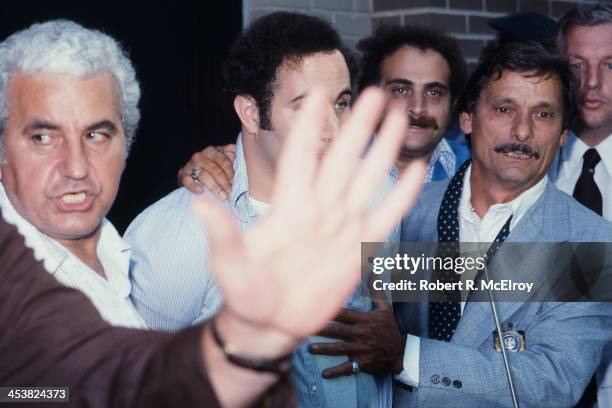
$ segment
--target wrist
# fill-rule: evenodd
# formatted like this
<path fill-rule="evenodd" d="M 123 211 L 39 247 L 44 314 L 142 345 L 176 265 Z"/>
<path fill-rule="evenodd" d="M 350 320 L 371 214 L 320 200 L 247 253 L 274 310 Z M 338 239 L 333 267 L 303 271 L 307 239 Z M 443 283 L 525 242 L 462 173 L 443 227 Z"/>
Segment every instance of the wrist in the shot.
<path fill-rule="evenodd" d="M 247 357 L 273 359 L 292 352 L 298 346 L 298 341 L 291 336 L 281 331 L 254 324 L 234 314 L 230 311 L 224 308 L 220 312 L 215 318 L 215 323 L 218 334 L 228 349 L 234 354 L 238 354 Z"/>

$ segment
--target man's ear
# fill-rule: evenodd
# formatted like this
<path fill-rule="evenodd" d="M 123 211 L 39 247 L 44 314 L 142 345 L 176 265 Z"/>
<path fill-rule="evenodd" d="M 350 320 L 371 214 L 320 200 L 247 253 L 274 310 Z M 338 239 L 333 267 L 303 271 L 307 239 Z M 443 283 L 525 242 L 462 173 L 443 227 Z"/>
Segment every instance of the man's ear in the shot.
<path fill-rule="evenodd" d="M 472 133 L 472 114 L 465 112 L 461 112 L 459 115 L 459 124 L 461 129 L 463 133 L 467 135 Z"/>
<path fill-rule="evenodd" d="M 257 132 L 260 126 L 259 110 L 255 99 L 248 95 L 239 95 L 234 98 L 234 108 L 243 126 L 249 133 L 254 134 Z"/>

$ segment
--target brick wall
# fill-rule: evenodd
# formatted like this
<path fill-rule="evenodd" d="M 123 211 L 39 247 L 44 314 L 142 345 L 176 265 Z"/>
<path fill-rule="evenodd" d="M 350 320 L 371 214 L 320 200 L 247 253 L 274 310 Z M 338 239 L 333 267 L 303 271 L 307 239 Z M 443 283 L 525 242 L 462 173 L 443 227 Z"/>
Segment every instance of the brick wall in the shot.
<path fill-rule="evenodd" d="M 361 38 L 370 34 L 372 30 L 372 0 L 244 0 L 248 13 L 248 20 L 251 21 L 256 18 L 274 11 L 285 10 L 301 12 L 318 16 L 330 21 L 337 29 L 348 44 L 353 45 Z"/>
<path fill-rule="evenodd" d="M 576 4 L 598 2 L 594 0 L 416 0 L 244 0 L 249 21 L 262 15 L 279 10 L 297 11 L 319 16 L 328 20 L 335 26 L 347 43 L 353 45 L 361 38 L 369 34 L 380 24 L 387 23 L 423 25 L 440 29 L 449 33 L 458 39 L 468 62 L 471 66 L 476 62 L 484 45 L 495 37 L 495 33 L 487 24 L 488 19 L 519 11 L 531 11 L 540 13 L 557 19 Z"/>

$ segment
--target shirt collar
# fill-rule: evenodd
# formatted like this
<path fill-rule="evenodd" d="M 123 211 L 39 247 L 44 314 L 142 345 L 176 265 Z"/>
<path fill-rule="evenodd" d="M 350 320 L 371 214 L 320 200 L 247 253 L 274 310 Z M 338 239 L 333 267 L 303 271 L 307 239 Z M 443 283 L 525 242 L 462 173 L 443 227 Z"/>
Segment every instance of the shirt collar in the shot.
<path fill-rule="evenodd" d="M 595 147 L 601 158 L 601 161 L 605 168 L 608 174 L 612 175 L 612 135 L 609 135 Z M 579 142 L 586 146 L 585 151 L 589 148 L 586 144 L 577 138 Z"/>
<path fill-rule="evenodd" d="M 510 231 L 518 224 L 526 213 L 531 208 L 544 192 L 549 177 L 545 176 L 538 183 L 522 193 L 510 202 L 498 204 L 494 204 L 489 207 L 488 211 L 506 209 L 510 210 L 508 214 L 513 216 L 510 226 Z M 466 172 L 463 182 L 463 188 L 460 201 L 460 211 L 465 218 L 469 219 L 473 216 L 477 216 L 471 204 L 471 188 L 470 184 L 471 168 L 471 163 Z"/>
<path fill-rule="evenodd" d="M 232 210 L 237 217 L 243 222 L 249 222 L 259 215 L 257 211 L 248 199 L 249 195 L 249 190 L 247 169 L 242 140 L 242 134 L 240 133 L 236 142 L 236 156 L 233 164 L 234 168 L 234 176 L 232 182 L 232 189 L 230 197 Z"/>
<path fill-rule="evenodd" d="M 431 181 L 436 162 L 440 162 L 444 169 L 446 173 L 449 177 L 453 175 L 455 171 L 455 155 L 446 139 L 442 138 L 432 153 L 432 155 L 428 164 L 426 181 Z"/>
<path fill-rule="evenodd" d="M 123 240 L 111 222 L 104 218 L 101 223 L 101 231 L 97 246 L 97 253 L 106 273 L 107 281 L 122 298 L 127 298 L 131 291 L 131 285 L 129 277 L 129 272 L 130 262 L 132 255 L 132 249 L 127 241 Z"/>
<path fill-rule="evenodd" d="M 267 213 L 270 210 L 271 206 L 270 204 L 265 202 L 261 201 L 249 196 L 248 198 L 252 206 L 256 209 L 259 214 L 263 215 Z"/>
<path fill-rule="evenodd" d="M 572 174 L 577 171 L 580 171 L 579 166 L 584 154 L 588 148 L 588 147 L 582 140 L 578 139 L 574 133 L 570 131 L 565 145 L 561 150 L 562 165 L 565 166 L 568 173 L 566 174 Z"/>
<path fill-rule="evenodd" d="M 25 244 L 33 250 L 36 259 L 43 262 L 46 270 L 53 274 L 57 271 L 68 256 L 68 251 L 63 247 L 41 232 L 33 225 L 20 215 L 10 201 L 7 195 L 2 183 L 0 183 L 0 205 L 6 221 L 16 226 L 19 232 L 25 239 Z"/>
<path fill-rule="evenodd" d="M 97 246 L 97 250 L 102 260 L 115 258 L 117 254 L 121 253 L 127 260 L 131 259 L 132 249 L 130 245 L 121 237 L 111 222 L 104 218 L 102 220 L 100 229 L 101 231 Z M 126 271 L 125 267 L 120 270 Z"/>
<path fill-rule="evenodd" d="M 432 153 L 431 157 L 427 165 L 427 173 L 424 182 L 430 182 L 433 178 L 435 166 L 438 161 L 441 164 L 448 177 L 450 177 L 455 174 L 456 159 L 455 155 L 450 145 L 445 138 L 442 138 Z M 392 178 L 397 180 L 399 177 L 399 172 L 396 166 L 393 166 L 390 172 Z"/>
<path fill-rule="evenodd" d="M 69 257 L 73 256 L 68 249 L 39 230 L 18 213 L 10 201 L 1 182 L 0 184 L 0 207 L 7 222 L 16 226 L 20 234 L 24 236 L 26 245 L 34 251 L 36 259 L 43 262 L 46 270 L 54 275 Z M 129 261 L 132 249 L 120 236 L 114 227 L 108 220 L 104 218 L 101 223 L 101 232 L 97 247 L 98 252 L 106 270 L 110 268 L 105 264 L 105 260 L 114 259 L 118 253 L 124 254 L 124 263 Z M 122 270 L 127 278 L 128 271 L 128 267 L 123 268 L 112 268 L 113 271 Z M 111 275 L 107 271 L 107 276 Z"/>
<path fill-rule="evenodd" d="M 590 147 L 579 138 L 572 132 L 570 132 L 565 146 L 561 149 L 562 165 L 566 167 L 566 174 L 573 174 L 576 172 L 580 173 L 584 154 Z M 595 147 L 599 154 L 608 174 L 612 174 L 612 135 L 609 135 Z"/>

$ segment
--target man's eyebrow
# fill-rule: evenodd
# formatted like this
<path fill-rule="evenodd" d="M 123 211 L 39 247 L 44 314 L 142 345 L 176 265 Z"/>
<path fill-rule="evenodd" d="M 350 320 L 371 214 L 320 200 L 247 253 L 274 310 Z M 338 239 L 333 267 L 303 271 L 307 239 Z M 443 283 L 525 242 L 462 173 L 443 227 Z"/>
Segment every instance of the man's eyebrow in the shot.
<path fill-rule="evenodd" d="M 541 108 L 550 109 L 561 109 L 560 105 L 553 102 L 542 101 L 532 106 L 532 108 L 537 109 L 543 109 Z M 510 103 L 511 104 L 515 102 L 511 97 L 503 97 L 495 98 L 497 97 L 492 97 L 488 99 L 488 103 L 497 104 L 506 104 Z"/>
<path fill-rule="evenodd" d="M 289 103 L 293 103 L 298 101 L 302 99 L 306 96 L 307 96 L 307 92 L 303 92 L 290 100 Z"/>
<path fill-rule="evenodd" d="M 552 109 L 554 110 L 561 109 L 561 106 L 557 104 L 552 103 L 543 101 L 534 106 L 535 109 Z"/>
<path fill-rule="evenodd" d="M 414 85 L 414 82 L 404 78 L 393 78 L 391 79 L 386 81 L 384 85 L 386 86 L 391 84 L 404 85 Z"/>
<path fill-rule="evenodd" d="M 441 88 L 446 90 L 448 89 L 448 85 L 435 81 L 433 82 L 432 82 L 425 84 L 425 88 Z"/>
<path fill-rule="evenodd" d="M 85 130 L 86 132 L 90 132 L 96 130 L 102 129 L 106 129 L 109 133 L 114 134 L 116 134 L 118 131 L 117 127 L 112 121 L 108 120 L 102 120 L 100 121 L 92 124 L 88 126 Z"/>
<path fill-rule="evenodd" d="M 489 97 L 487 100 L 488 103 L 497 104 L 504 104 L 513 103 L 515 102 L 513 98 L 509 97 Z"/>
<path fill-rule="evenodd" d="M 340 92 L 337 98 L 338 99 L 344 96 L 347 96 L 352 97 L 353 95 L 353 93 L 350 88 L 347 88 Z"/>
<path fill-rule="evenodd" d="M 587 60 L 588 58 L 579 54 L 573 54 L 571 53 L 567 56 L 570 57 L 581 60 Z M 605 60 L 612 59 L 612 55 L 608 55 L 600 58 L 601 60 Z"/>
<path fill-rule="evenodd" d="M 58 125 L 47 120 L 41 119 L 34 119 L 25 126 L 23 130 L 24 134 L 30 133 L 35 131 L 46 130 L 53 130 L 51 131 L 59 130 L 61 127 Z"/>
<path fill-rule="evenodd" d="M 351 98 L 353 94 L 350 88 L 346 88 L 340 92 L 337 97 L 337 99 L 342 97 L 343 96 L 351 96 Z M 289 103 L 293 103 L 298 101 L 304 98 L 308 95 L 308 91 L 307 91 L 298 95 L 290 100 Z"/>

